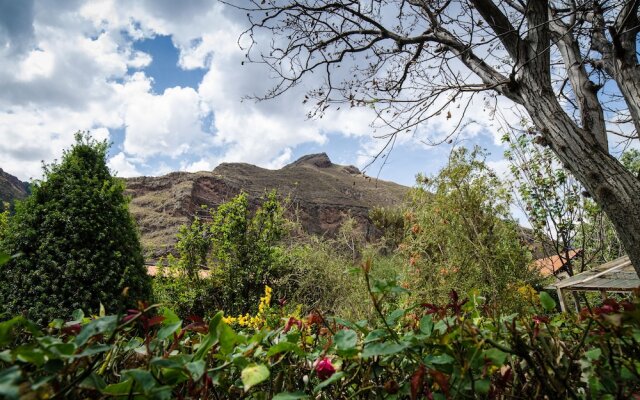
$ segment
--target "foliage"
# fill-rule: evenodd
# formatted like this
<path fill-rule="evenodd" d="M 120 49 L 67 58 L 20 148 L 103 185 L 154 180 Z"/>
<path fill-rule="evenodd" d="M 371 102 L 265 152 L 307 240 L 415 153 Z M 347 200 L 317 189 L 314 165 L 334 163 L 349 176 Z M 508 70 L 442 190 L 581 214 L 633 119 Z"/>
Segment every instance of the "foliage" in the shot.
<path fill-rule="evenodd" d="M 521 242 L 516 223 L 511 219 L 509 211 L 510 199 L 509 194 L 483 160 L 481 151 L 477 148 L 472 151 L 461 148 L 452 153 L 448 165 L 432 178 L 419 177 L 419 185 L 411 192 L 411 200 L 406 217 L 407 235 L 400 248 L 408 261 L 407 284 L 418 294 L 432 301 L 442 301 L 452 289 L 462 292 L 476 289 L 494 305 L 502 307 L 517 307 L 510 297 L 516 288 L 524 284 L 536 284 L 538 277 L 529 267 L 530 255 Z"/>
<path fill-rule="evenodd" d="M 202 316 L 210 314 L 214 306 L 212 298 L 215 294 L 212 287 L 210 280 L 202 276 L 202 272 L 197 272 L 194 274 L 187 270 L 182 262 L 171 255 L 165 259 L 159 260 L 157 264 L 157 272 L 152 280 L 154 297 L 156 301 L 174 310 L 179 317 L 184 318 L 195 315 Z"/>
<path fill-rule="evenodd" d="M 21 254 L 2 268 L 2 279 L 0 283 L 0 306 L 3 312 L 26 315 L 39 323 L 58 317 L 67 318 L 74 309 L 82 308 L 94 314 L 103 306 L 112 313 L 140 299 L 150 299 L 151 285 L 145 269 L 135 224 L 129 213 L 122 182 L 111 175 L 106 165 L 108 143 L 94 141 L 88 134 L 77 133 L 75 145 L 65 152 L 60 163 L 45 166 L 43 180 L 34 184 L 32 195 L 17 205 L 15 214 L 10 220 L 4 246 L 9 254 Z M 122 296 L 124 290 L 128 297 Z"/>
<path fill-rule="evenodd" d="M 505 156 L 511 165 L 510 171 L 514 179 L 513 183 L 522 203 L 522 207 L 534 231 L 535 238 L 548 247 L 552 247 L 555 254 L 561 254 L 566 249 L 571 248 L 574 244 L 579 222 L 582 217 L 583 201 L 581 194 L 583 188 L 566 170 L 560 167 L 560 163 L 548 147 L 536 146 L 534 142 L 535 131 L 524 122 L 523 132 L 511 135 L 505 134 L 501 139 L 509 145 L 509 149 L 505 152 Z"/>
<path fill-rule="evenodd" d="M 380 230 L 383 235 L 380 241 L 380 243 L 384 250 L 388 252 L 396 250 L 397 246 L 401 243 L 404 238 L 405 230 L 405 225 L 404 210 L 400 207 L 387 209 L 383 207 L 373 207 L 369 213 L 369 217 L 376 228 Z"/>
<path fill-rule="evenodd" d="M 71 322 L 54 321 L 46 334 L 20 316 L 0 324 L 0 395 L 10 400 L 25 396 L 56 398 L 94 398 L 119 397 L 165 399 L 171 398 L 330 399 L 357 398 L 417 399 L 498 398 L 629 398 L 640 389 L 640 302 L 609 302 L 580 315 L 552 314 L 555 303 L 546 293 L 530 306 L 530 313 L 492 318 L 481 317 L 481 299 L 476 296 L 463 300 L 453 291 L 446 305 L 425 304 L 399 309 L 386 309 L 380 299 L 403 288 L 371 281 L 370 294 L 380 312 L 378 320 L 355 322 L 313 314 L 304 319 L 282 318 L 278 327 L 272 329 L 235 331 L 225 323 L 222 313 L 215 314 L 208 322 L 198 319 L 185 323 L 167 308 L 154 316 L 153 306 L 93 319 L 85 318 L 78 312 Z M 363 265 L 364 277 L 369 283 L 368 266 Z"/>
<path fill-rule="evenodd" d="M 231 315 L 243 315 L 254 312 L 264 285 L 270 285 L 277 289 L 276 280 L 284 275 L 287 266 L 286 259 L 279 244 L 286 231 L 285 221 L 281 205 L 274 190 L 265 196 L 261 205 L 252 213 L 246 193 L 242 193 L 211 211 L 208 218 L 195 218 L 190 225 L 180 228 L 177 245 L 178 258 L 169 257 L 166 261 L 167 265 L 154 283 L 159 300 L 176 308 L 179 314 L 184 317 L 193 314 L 203 316 L 211 313 L 212 309 L 223 309 Z"/>
<path fill-rule="evenodd" d="M 624 250 L 613 226 L 602 210 L 592 199 L 571 173 L 562 167 L 558 159 L 549 148 L 536 145 L 535 131 L 523 121 L 523 129 L 503 136 L 503 141 L 510 145 L 504 156 L 510 161 L 513 180 L 512 185 L 518 193 L 522 208 L 533 228 L 536 239 L 543 243 L 546 256 L 559 255 L 568 258 L 565 253 L 574 248 L 582 248 L 584 256 L 577 272 L 584 270 L 588 265 L 606 262 L 624 255 Z M 633 170 L 638 157 L 635 151 L 624 152 L 621 158 L 626 168 Z M 571 262 L 568 266 L 568 273 L 573 276 L 575 267 Z"/>
<path fill-rule="evenodd" d="M 636 149 L 629 149 L 622 153 L 620 159 L 621 163 L 630 171 L 640 178 L 640 151 Z"/>
<path fill-rule="evenodd" d="M 216 296 L 219 300 L 219 308 L 233 315 L 255 311 L 255 306 L 265 285 L 270 285 L 274 279 L 282 275 L 282 253 L 277 244 L 284 234 L 284 220 L 282 207 L 274 190 L 268 194 L 259 208 L 251 215 L 246 194 L 242 193 L 230 201 L 220 206 L 213 212 L 209 229 L 212 241 L 213 257 L 216 263 L 213 277 L 217 286 Z"/>
<path fill-rule="evenodd" d="M 179 254 L 179 262 L 180 266 L 192 281 L 198 278 L 198 273 L 202 268 L 206 268 L 208 262 L 207 257 L 211 250 L 212 245 L 209 232 L 210 227 L 197 216 L 193 220 L 190 225 L 182 225 L 179 229 L 177 237 L 176 249 Z"/>
<path fill-rule="evenodd" d="M 291 303 L 303 305 L 305 309 L 317 310 L 330 315 L 337 315 L 356 320 L 371 317 L 374 312 L 371 304 L 365 300 L 368 296 L 365 282 L 359 271 L 359 260 L 353 260 L 351 249 L 344 244 L 341 235 L 334 239 L 311 236 L 292 244 L 285 249 L 290 267 L 289 273 L 277 281 L 282 297 Z M 370 272 L 376 279 L 394 281 L 402 271 L 401 265 L 402 259 L 398 255 L 381 256 L 374 245 L 359 247 L 355 250 L 365 259 L 373 259 L 376 267 Z"/>
<path fill-rule="evenodd" d="M 10 208 L 8 203 L 4 203 L 2 210 L 4 210 L 0 212 L 0 248 L 2 248 L 2 244 L 4 241 L 7 234 L 8 227 L 10 218 Z"/>

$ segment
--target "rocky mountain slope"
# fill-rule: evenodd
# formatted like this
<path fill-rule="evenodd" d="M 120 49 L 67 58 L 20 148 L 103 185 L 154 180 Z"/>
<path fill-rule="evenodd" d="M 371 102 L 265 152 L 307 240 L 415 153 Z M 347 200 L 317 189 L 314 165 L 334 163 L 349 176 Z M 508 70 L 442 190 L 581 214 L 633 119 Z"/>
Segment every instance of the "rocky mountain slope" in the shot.
<path fill-rule="evenodd" d="M 175 172 L 160 177 L 140 177 L 125 179 L 126 191 L 131 197 L 130 209 L 139 226 L 143 246 L 148 259 L 155 259 L 170 252 L 175 244 L 176 235 L 180 226 L 188 223 L 196 215 L 207 216 L 201 205 L 213 208 L 231 199 L 242 191 L 247 193 L 252 207 L 257 207 L 266 192 L 275 189 L 282 198 L 289 197 L 287 216 L 298 221 L 310 233 L 324 235 L 334 235 L 343 221 L 349 216 L 355 219 L 368 236 L 375 236 L 377 232 L 368 217 L 369 210 L 375 206 L 388 207 L 400 204 L 409 188 L 395 183 L 373 179 L 363 174 L 356 167 L 333 164 L 325 153 L 305 156 L 279 170 L 270 170 L 243 163 L 223 163 L 212 171 L 195 173 Z M 10 202 L 27 197 L 29 185 L 0 169 L 0 202 Z M 522 241 L 533 247 L 535 257 L 541 257 L 543 253 L 539 244 L 534 242 L 530 229 L 521 228 Z"/>
<path fill-rule="evenodd" d="M 14 176 L 7 173 L 0 168 L 0 210 L 2 210 L 4 202 L 11 203 L 17 199 L 22 199 L 28 196 L 28 192 L 29 184 L 21 181 Z"/>
<path fill-rule="evenodd" d="M 195 173 L 175 172 L 164 176 L 131 178 L 126 180 L 127 193 L 132 197 L 130 209 L 138 223 L 147 255 L 154 258 L 166 253 L 174 244 L 179 226 L 188 222 L 194 215 L 203 213 L 201 206 L 215 207 L 244 191 L 248 194 L 251 205 L 257 206 L 265 192 L 274 189 L 283 197 L 290 197 L 290 203 L 287 210 L 289 217 L 296 218 L 309 233 L 333 235 L 347 216 L 355 218 L 368 235 L 373 235 L 375 230 L 368 218 L 369 209 L 375 206 L 391 206 L 399 203 L 409 188 L 394 183 L 372 179 L 361 173 L 356 167 L 333 164 L 325 153 L 305 156 L 279 170 L 270 170 L 243 163 L 223 163 L 212 171 Z"/>

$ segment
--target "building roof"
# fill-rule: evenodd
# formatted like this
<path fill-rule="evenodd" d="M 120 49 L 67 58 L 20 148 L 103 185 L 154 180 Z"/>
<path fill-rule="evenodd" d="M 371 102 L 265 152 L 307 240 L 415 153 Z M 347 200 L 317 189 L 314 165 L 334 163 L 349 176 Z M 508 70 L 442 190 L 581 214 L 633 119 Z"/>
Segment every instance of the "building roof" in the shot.
<path fill-rule="evenodd" d="M 560 255 L 556 255 L 549 257 L 538 259 L 534 261 L 534 265 L 539 271 L 542 276 L 546 277 L 557 274 L 568 262 L 574 259 L 578 256 L 582 254 L 582 249 L 573 250 L 573 249 Z"/>
<path fill-rule="evenodd" d="M 594 268 L 575 275 L 557 283 L 552 286 L 558 289 L 562 289 L 582 291 L 597 291 L 620 292 L 631 291 L 636 288 L 640 287 L 640 280 L 628 256 L 627 255 Z"/>
<path fill-rule="evenodd" d="M 640 287 L 640 279 L 631 262 L 628 255 L 606 263 L 587 271 L 580 273 L 551 285 L 551 287 L 556 289 L 560 303 L 561 309 L 565 313 L 568 309 L 565 300 L 566 292 L 573 291 L 600 291 L 605 297 L 607 292 L 628 292 Z"/>

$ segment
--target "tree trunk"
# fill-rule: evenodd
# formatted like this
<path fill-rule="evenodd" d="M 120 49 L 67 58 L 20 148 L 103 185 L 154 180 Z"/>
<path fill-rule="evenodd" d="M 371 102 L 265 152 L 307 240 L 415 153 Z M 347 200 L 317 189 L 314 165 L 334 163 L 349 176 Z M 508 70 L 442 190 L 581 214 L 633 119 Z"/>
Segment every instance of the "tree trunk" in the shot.
<path fill-rule="evenodd" d="M 592 134 L 579 127 L 563 110 L 553 93 L 530 80 L 521 92 L 525 107 L 544 138 L 567 168 L 574 174 L 603 209 L 613 224 L 625 248 L 636 271 L 640 277 L 640 195 L 640 180 L 617 160 L 601 147 Z"/>

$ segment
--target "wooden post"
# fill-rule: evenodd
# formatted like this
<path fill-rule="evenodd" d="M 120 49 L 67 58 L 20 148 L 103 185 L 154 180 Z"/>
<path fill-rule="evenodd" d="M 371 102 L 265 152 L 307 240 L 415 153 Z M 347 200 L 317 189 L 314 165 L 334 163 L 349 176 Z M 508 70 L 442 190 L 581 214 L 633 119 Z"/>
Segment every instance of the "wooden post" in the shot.
<path fill-rule="evenodd" d="M 557 288 L 557 293 L 560 304 L 561 310 L 563 313 L 568 311 L 567 310 L 566 307 L 565 300 L 562 288 Z"/>

